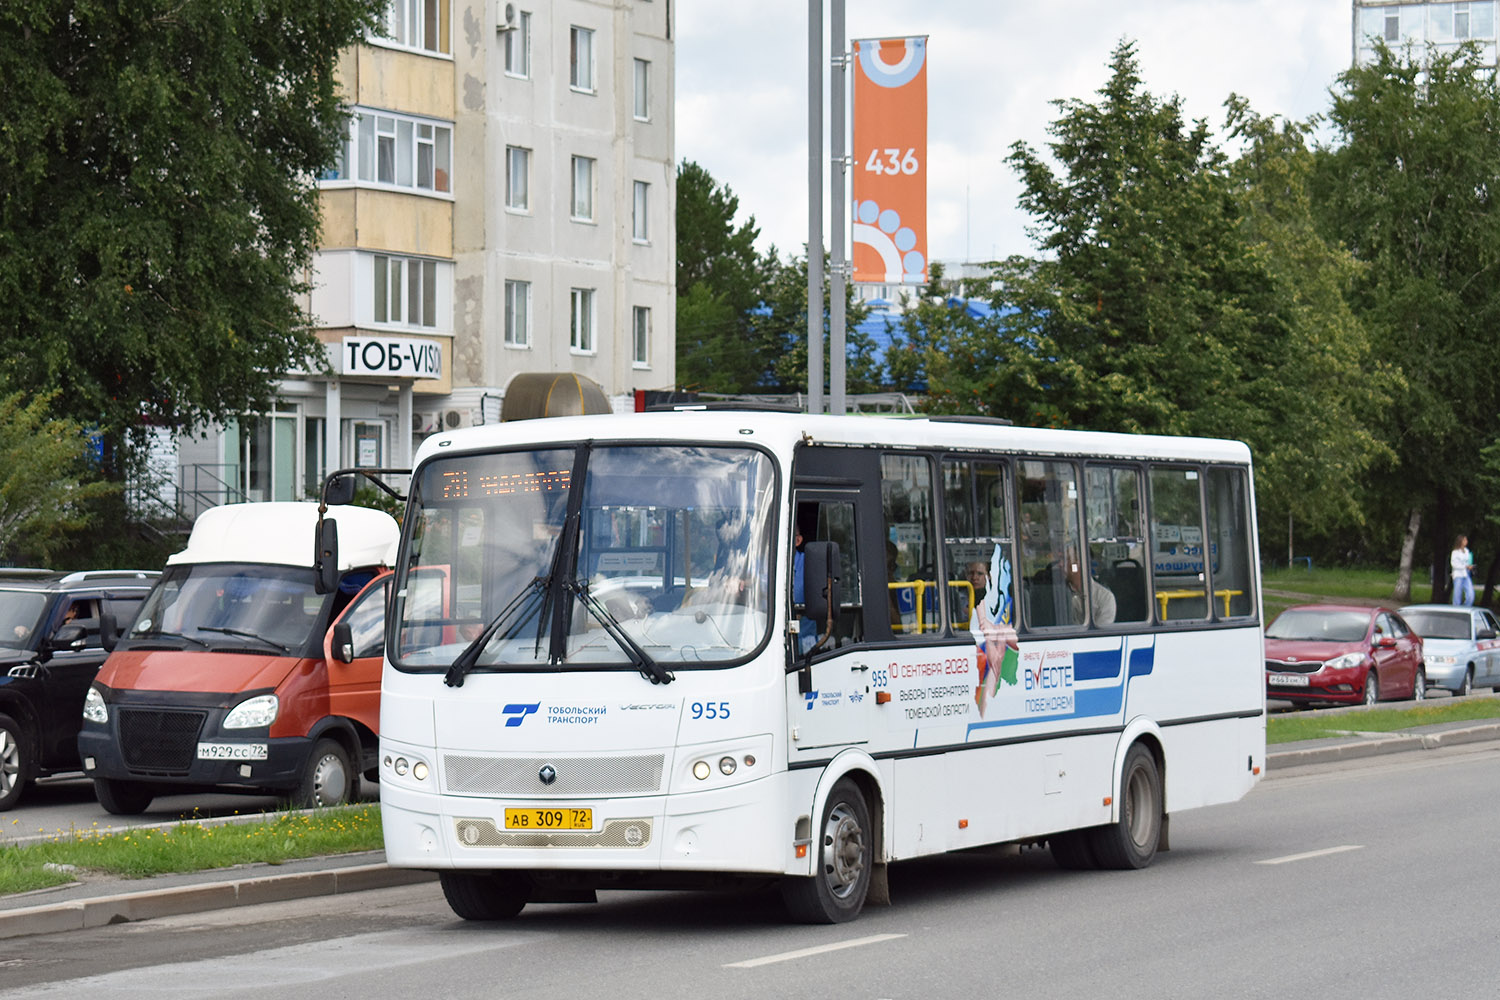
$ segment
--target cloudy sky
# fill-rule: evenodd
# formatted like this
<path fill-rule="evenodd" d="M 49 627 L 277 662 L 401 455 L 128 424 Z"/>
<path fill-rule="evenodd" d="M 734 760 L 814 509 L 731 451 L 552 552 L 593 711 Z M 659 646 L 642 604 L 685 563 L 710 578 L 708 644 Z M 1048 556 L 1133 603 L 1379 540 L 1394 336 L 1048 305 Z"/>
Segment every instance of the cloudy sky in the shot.
<path fill-rule="evenodd" d="M 1143 81 L 1153 95 L 1181 95 L 1188 115 L 1220 126 L 1225 97 L 1238 92 L 1258 113 L 1302 118 L 1326 109 L 1328 87 L 1351 58 L 1350 0 L 988 0 L 846 0 L 850 39 L 928 35 L 929 99 L 928 180 L 930 257 L 941 260 L 982 260 L 1033 251 L 1024 216 L 1016 207 L 1020 186 L 1004 159 L 1016 140 L 1043 148 L 1057 97 L 1092 100 L 1105 79 L 1110 52 L 1121 38 L 1135 40 Z M 742 221 L 752 215 L 761 231 L 760 246 L 801 254 L 807 232 L 807 0 L 687 0 L 676 7 L 676 157 L 698 162 L 739 197 Z"/>

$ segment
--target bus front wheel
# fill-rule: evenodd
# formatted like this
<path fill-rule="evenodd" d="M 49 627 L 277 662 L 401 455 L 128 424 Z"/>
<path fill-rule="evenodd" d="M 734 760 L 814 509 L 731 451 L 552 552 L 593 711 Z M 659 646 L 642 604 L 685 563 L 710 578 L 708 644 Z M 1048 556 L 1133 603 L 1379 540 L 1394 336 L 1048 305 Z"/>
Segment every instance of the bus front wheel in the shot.
<path fill-rule="evenodd" d="M 451 909 L 460 918 L 473 921 L 494 921 L 515 918 L 529 901 L 531 886 L 525 875 L 511 871 L 477 872 L 444 871 L 439 873 L 442 890 Z"/>
<path fill-rule="evenodd" d="M 1108 869 L 1140 869 L 1150 864 L 1158 849 L 1161 834 L 1163 801 L 1161 776 L 1155 758 L 1145 746 L 1137 743 L 1126 754 L 1119 792 L 1119 816 L 1116 821 L 1090 830 L 1090 848 L 1100 867 Z"/>
<path fill-rule="evenodd" d="M 873 835 L 868 804 L 857 784 L 849 779 L 842 779 L 834 785 L 827 799 L 816 843 L 815 872 L 811 878 L 793 877 L 782 881 L 782 894 L 789 914 L 798 922 L 830 924 L 851 921 L 859 915 L 867 897 L 873 868 Z"/>

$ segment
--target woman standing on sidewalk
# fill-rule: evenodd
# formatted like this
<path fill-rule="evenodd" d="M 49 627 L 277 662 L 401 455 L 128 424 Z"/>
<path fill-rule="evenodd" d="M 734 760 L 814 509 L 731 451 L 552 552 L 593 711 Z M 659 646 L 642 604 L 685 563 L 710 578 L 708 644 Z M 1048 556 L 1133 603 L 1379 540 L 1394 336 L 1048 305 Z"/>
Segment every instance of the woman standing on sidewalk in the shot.
<path fill-rule="evenodd" d="M 1450 555 L 1450 566 L 1452 578 L 1452 605 L 1472 606 L 1474 599 L 1474 594 L 1470 570 L 1472 560 L 1467 547 L 1467 537 L 1461 534 L 1455 538 L 1453 549 Z"/>

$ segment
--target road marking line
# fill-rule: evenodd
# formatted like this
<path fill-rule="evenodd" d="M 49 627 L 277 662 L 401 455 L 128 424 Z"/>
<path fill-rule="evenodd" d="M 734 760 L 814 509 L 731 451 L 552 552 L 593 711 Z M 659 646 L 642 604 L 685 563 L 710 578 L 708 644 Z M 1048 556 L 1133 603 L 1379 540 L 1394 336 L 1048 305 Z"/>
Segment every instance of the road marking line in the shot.
<path fill-rule="evenodd" d="M 1363 849 L 1363 845 L 1342 845 L 1334 847 L 1271 859 L 1254 862 L 1263 865 L 1275 865 L 1326 856 L 1345 852 Z"/>
<path fill-rule="evenodd" d="M 749 968 L 797 959 L 844 949 L 874 944 L 905 937 L 907 934 L 882 934 L 782 953 L 725 965 L 724 968 Z"/>

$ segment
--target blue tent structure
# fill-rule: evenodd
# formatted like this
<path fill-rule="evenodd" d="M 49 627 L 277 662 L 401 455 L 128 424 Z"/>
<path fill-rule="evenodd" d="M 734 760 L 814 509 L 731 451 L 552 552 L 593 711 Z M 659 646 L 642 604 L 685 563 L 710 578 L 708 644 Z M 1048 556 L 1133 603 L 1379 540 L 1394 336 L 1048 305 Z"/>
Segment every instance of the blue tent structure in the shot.
<path fill-rule="evenodd" d="M 869 338 L 874 361 L 883 366 L 888 352 L 896 336 L 902 333 L 905 316 L 897 304 L 885 299 L 872 299 L 865 303 L 868 309 L 865 319 L 855 326 L 856 330 Z M 989 302 L 982 299 L 951 297 L 945 301 L 950 308 L 962 308 L 969 317 L 984 321 L 994 315 L 995 309 Z M 909 386 L 896 386 L 897 390 L 911 392 L 926 392 L 927 382 L 923 379 Z"/>

